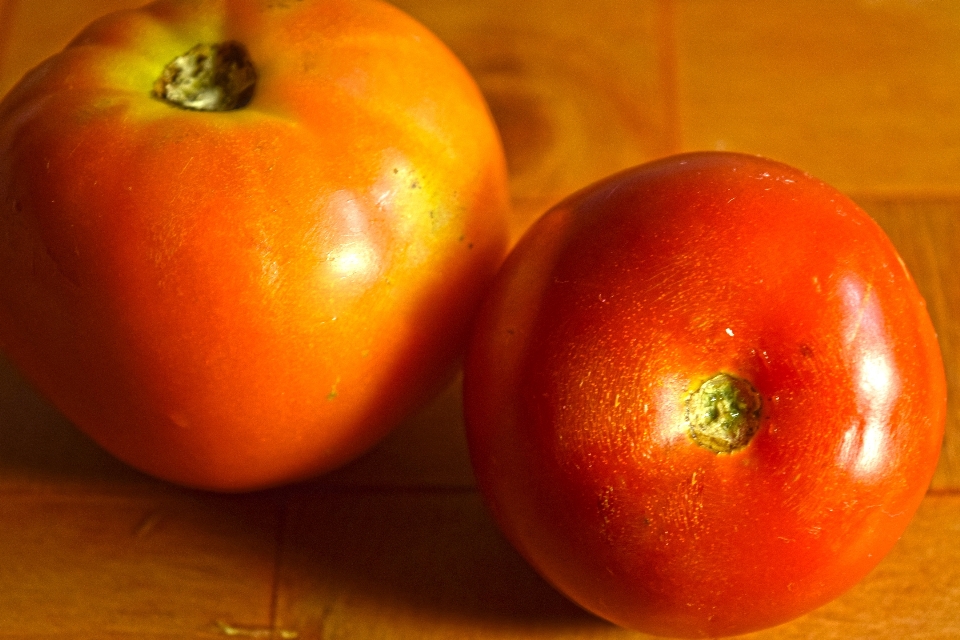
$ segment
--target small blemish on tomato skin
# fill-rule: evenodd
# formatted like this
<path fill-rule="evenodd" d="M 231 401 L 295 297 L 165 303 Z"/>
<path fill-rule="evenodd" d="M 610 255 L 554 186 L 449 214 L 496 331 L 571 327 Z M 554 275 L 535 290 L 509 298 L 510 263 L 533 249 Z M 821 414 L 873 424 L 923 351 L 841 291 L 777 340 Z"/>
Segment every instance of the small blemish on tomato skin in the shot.
<path fill-rule="evenodd" d="M 341 382 L 340 376 L 337 376 L 328 393 L 325 398 L 328 401 L 332 401 L 339 397 L 339 386 Z"/>

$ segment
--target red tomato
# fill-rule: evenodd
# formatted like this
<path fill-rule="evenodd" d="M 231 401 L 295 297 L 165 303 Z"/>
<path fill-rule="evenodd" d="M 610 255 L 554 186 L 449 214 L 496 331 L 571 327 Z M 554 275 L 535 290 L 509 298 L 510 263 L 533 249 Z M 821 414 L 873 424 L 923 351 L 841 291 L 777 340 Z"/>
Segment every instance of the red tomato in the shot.
<path fill-rule="evenodd" d="M 493 276 L 506 248 L 507 180 L 500 140 L 481 95 L 465 69 L 432 34 L 400 11 L 375 1 L 168 0 L 102 18 L 18 84 L 0 106 L 0 343 L 19 367 L 81 428 L 114 454 L 149 473 L 187 485 L 227 490 L 251 489 L 302 478 L 340 465 L 363 452 L 449 375 L 482 292 Z M 168 103 L 194 87 L 199 99 Z"/>
<path fill-rule="evenodd" d="M 924 303 L 904 265 L 880 228 L 848 198 L 804 173 L 765 159 L 729 153 L 700 153 L 668 158 L 615 175 L 574 195 L 548 212 L 524 237 L 504 265 L 478 318 L 466 365 L 465 396 L 469 443 L 479 485 L 507 537 L 543 576 L 577 603 L 617 624 L 655 634 L 692 637 L 736 634 L 779 624 L 823 604 L 861 579 L 897 541 L 924 496 L 936 464 L 944 428 L 945 384 L 940 352 Z"/>

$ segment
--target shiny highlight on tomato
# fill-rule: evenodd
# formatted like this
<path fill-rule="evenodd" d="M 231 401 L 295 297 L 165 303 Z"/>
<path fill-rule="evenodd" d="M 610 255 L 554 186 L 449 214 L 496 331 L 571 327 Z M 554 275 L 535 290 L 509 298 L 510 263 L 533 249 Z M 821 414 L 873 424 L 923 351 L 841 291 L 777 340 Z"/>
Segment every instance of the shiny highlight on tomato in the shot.
<path fill-rule="evenodd" d="M 501 270 L 477 320 L 466 364 L 465 398 L 469 445 L 479 486 L 504 534 L 544 577 L 580 605 L 620 625 L 665 636 L 706 637 L 739 634 L 783 623 L 833 599 L 865 576 L 895 544 L 921 502 L 936 466 L 944 428 L 946 383 L 938 343 L 924 302 L 904 264 L 880 227 L 843 194 L 801 171 L 763 158 L 714 151 L 676 156 L 631 169 L 588 187 L 549 210 L 520 241 Z"/>

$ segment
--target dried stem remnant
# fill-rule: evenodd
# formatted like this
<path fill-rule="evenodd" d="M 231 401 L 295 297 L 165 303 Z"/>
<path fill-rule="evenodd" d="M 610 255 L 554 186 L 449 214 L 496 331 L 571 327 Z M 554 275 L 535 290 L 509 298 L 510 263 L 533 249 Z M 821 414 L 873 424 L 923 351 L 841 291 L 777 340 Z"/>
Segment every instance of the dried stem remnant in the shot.
<path fill-rule="evenodd" d="M 253 97 L 257 80 L 256 70 L 245 47 L 238 42 L 228 41 L 222 43 L 212 44 L 200 43 L 169 63 L 154 83 L 152 95 L 176 106 L 186 109 L 204 111 L 228 111 L 242 108 L 248 104 Z"/>
<path fill-rule="evenodd" d="M 686 401 L 686 415 L 690 436 L 699 444 L 717 453 L 731 453 L 746 446 L 760 426 L 761 397 L 748 381 L 726 373 L 719 373 L 706 381 L 695 391 L 689 395 Z"/>

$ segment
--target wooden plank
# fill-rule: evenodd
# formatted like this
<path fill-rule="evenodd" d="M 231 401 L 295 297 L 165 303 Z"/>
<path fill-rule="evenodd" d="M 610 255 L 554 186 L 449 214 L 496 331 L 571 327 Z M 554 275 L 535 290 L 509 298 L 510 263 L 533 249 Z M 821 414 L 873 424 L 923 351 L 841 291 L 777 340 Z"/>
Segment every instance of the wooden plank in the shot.
<path fill-rule="evenodd" d="M 8 51 L 15 36 L 13 29 L 16 14 L 18 13 L 21 0 L 0 0 L 0 70 L 4 69 Z M 0 96 L 4 93 L 4 89 L 0 88 Z M 4 77 L 1 70 L 0 72 L 0 78 Z M 0 87 L 4 85 L 0 83 Z"/>
<path fill-rule="evenodd" d="M 777 4 L 775 8 L 768 1 L 677 0 L 677 28 L 680 110 L 684 148 L 720 148 L 761 154 L 798 166 L 848 192 L 883 194 L 960 193 L 960 83 L 960 4 L 948 0 L 869 2 L 828 2 L 805 0 Z"/>
<path fill-rule="evenodd" d="M 0 637 L 209 637 L 231 635 L 318 638 L 639 638 L 644 636 L 614 627 L 576 608 L 535 575 L 498 534 L 475 492 L 287 492 L 293 499 L 286 517 L 276 606 L 270 604 L 277 502 L 209 496 L 192 500 L 162 501 L 63 499 L 34 502 L 7 500 L 1 506 L 3 521 L 19 525 L 0 529 L 0 543 L 5 551 L 0 580 Z M 783 627 L 752 635 L 759 640 L 868 637 L 953 638 L 960 634 L 960 618 L 954 604 L 960 596 L 960 549 L 953 543 L 960 532 L 960 496 L 929 496 L 903 540 L 868 578 L 836 601 Z"/>
<path fill-rule="evenodd" d="M 646 636 L 614 627 L 573 606 L 538 577 L 503 540 L 474 492 L 394 493 L 321 492 L 305 494 L 290 507 L 282 549 L 277 612 L 279 626 L 312 638 L 458 639 L 463 638 L 641 638 Z M 918 516 L 896 548 L 861 584 L 821 609 L 781 627 L 752 635 L 756 640 L 878 638 L 944 639 L 960 637 L 960 615 L 955 604 L 960 598 L 960 548 L 954 543 L 960 532 L 960 496 L 938 496 L 925 499 Z"/>
<path fill-rule="evenodd" d="M 0 637 L 36 637 L 165 636 L 222 635 L 222 627 L 267 628 L 271 623 L 278 508 L 263 497 L 233 498 L 184 493 L 166 498 L 148 499 L 118 497 L 2 495 L 0 511 Z"/>

